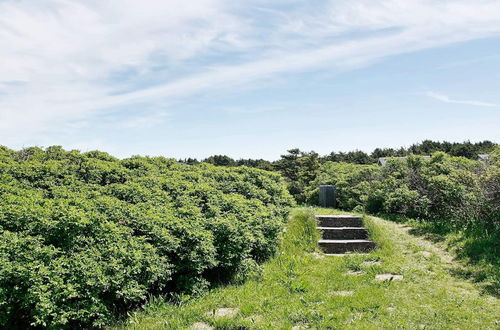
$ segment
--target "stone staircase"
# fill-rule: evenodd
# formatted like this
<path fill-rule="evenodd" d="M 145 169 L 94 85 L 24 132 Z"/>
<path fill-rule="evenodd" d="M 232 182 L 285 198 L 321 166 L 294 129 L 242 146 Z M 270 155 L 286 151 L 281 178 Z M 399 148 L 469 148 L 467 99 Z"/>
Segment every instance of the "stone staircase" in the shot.
<path fill-rule="evenodd" d="M 348 215 L 317 215 L 316 217 L 318 221 L 318 228 L 322 233 L 322 239 L 319 240 L 318 244 L 325 254 L 343 254 L 349 252 L 369 252 L 375 248 L 375 243 L 371 240 L 368 239 L 368 232 L 363 226 L 362 218 L 360 217 Z"/>

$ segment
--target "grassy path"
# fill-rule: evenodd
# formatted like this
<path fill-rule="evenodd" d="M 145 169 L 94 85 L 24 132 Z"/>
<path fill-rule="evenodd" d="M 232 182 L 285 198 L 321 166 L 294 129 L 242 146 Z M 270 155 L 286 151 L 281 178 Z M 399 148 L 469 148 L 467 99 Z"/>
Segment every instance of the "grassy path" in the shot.
<path fill-rule="evenodd" d="M 409 234 L 407 227 L 378 218 L 367 217 L 364 222 L 379 247 L 375 252 L 364 255 L 350 255 L 342 257 L 325 256 L 315 252 L 302 252 L 290 246 L 283 248 L 283 253 L 266 264 L 262 275 L 239 286 L 230 286 L 213 290 L 199 299 L 194 299 L 178 306 L 159 301 L 151 302 L 145 310 L 131 315 L 124 328 L 139 329 L 180 329 L 189 328 L 196 324 L 199 329 L 303 329 L 307 328 L 328 329 L 500 329 L 500 303 L 497 298 L 481 294 L 477 287 L 467 281 L 451 276 L 454 267 L 453 257 L 430 242 Z M 403 280 L 376 281 L 374 276 L 387 273 L 403 275 Z M 308 233 L 293 228 L 286 234 L 291 241 Z M 214 314 L 225 312 L 228 316 L 214 317 Z M 332 211 L 316 210 L 324 213 Z"/>

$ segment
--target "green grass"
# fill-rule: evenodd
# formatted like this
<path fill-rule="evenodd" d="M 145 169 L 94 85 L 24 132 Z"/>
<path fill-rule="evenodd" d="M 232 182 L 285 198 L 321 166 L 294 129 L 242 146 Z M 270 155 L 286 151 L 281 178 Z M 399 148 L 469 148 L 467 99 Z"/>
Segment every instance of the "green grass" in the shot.
<path fill-rule="evenodd" d="M 454 274 L 458 266 L 450 254 L 429 241 L 410 234 L 412 228 L 374 217 L 365 217 L 365 224 L 378 247 L 376 251 L 365 255 L 348 255 L 343 257 L 325 256 L 316 251 L 314 242 L 317 238 L 311 209 L 301 209 L 293 212 L 279 254 L 264 265 L 262 274 L 238 286 L 219 287 L 199 298 L 175 304 L 159 299 L 152 300 L 143 310 L 134 313 L 118 328 L 143 329 L 179 329 L 188 328 L 199 321 L 218 329 L 290 329 L 294 326 L 328 329 L 500 329 L 500 303 L 497 298 L 482 293 L 476 285 Z M 213 318 L 209 314 L 220 307 L 238 308 L 240 312 L 234 317 Z M 383 273 L 399 274 L 404 276 L 403 281 L 376 282 L 374 276 Z M 315 209 L 314 214 L 333 214 L 333 210 Z M 353 295 L 343 296 L 338 293 L 352 291 Z M 381 264 L 362 264 L 367 261 L 377 261 Z M 351 276 L 349 272 L 362 272 Z"/>
<path fill-rule="evenodd" d="M 437 222 L 421 221 L 400 216 L 394 215 L 380 215 L 383 217 L 399 223 L 407 225 L 411 227 L 408 232 L 412 235 L 434 242 L 440 248 L 448 251 L 454 258 L 456 265 L 453 271 L 455 275 L 471 280 L 478 284 L 482 291 L 486 292 L 499 298 L 500 296 L 500 237 L 498 233 L 489 235 L 485 235 L 485 230 L 471 231 L 467 231 L 454 228 L 449 225 L 449 221 Z"/>

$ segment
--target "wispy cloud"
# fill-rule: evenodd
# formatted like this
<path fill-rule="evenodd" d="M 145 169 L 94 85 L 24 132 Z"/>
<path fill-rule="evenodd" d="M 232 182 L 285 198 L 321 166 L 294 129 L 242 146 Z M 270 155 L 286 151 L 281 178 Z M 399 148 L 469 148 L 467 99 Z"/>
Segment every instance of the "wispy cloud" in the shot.
<path fill-rule="evenodd" d="M 180 2 L 173 0 L 112 0 L 106 1 L 29 0 L 25 1 L 0 1 L 0 138 L 6 143 L 18 140 L 20 127 L 24 136 L 33 136 L 60 127 L 62 123 L 88 119 L 112 111 L 116 114 L 123 105 L 140 104 L 142 120 L 129 124 L 137 128 L 162 123 L 157 114 L 158 106 L 182 101 L 194 94 L 236 89 L 287 74 L 320 69 L 334 72 L 369 65 L 385 57 L 500 34 L 500 2 L 496 0 L 444 0 L 440 1 L 422 0 L 326 0 L 312 3 L 305 0 L 268 2 L 258 1 L 201 0 Z M 431 96 L 445 102 L 490 106 L 496 105 L 482 102 L 453 100 L 438 94 Z M 142 112 L 151 111 L 150 117 Z"/>
<path fill-rule="evenodd" d="M 115 124 L 125 129 L 139 129 L 150 128 L 159 125 L 165 121 L 168 116 L 168 113 L 164 111 L 157 111 L 155 112 L 138 115 L 119 121 Z"/>
<path fill-rule="evenodd" d="M 232 115 L 254 115 L 273 112 L 280 112 L 286 110 L 287 107 L 284 105 L 276 105 L 258 106 L 254 106 L 243 105 L 236 107 L 225 108 L 219 109 L 224 113 Z"/>
<path fill-rule="evenodd" d="M 429 91 L 425 93 L 427 94 L 426 95 L 434 99 L 447 103 L 459 104 L 476 106 L 487 107 L 499 107 L 499 105 L 492 103 L 480 101 L 472 100 L 461 100 L 453 99 L 446 95 Z"/>

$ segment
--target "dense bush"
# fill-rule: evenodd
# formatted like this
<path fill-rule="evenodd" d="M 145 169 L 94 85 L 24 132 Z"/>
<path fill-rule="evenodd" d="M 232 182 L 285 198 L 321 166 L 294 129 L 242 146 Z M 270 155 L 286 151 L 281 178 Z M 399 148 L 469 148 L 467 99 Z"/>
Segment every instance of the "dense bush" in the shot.
<path fill-rule="evenodd" d="M 297 149 L 288 150 L 288 155 L 282 155 L 280 160 L 276 161 L 274 165 L 276 170 L 277 170 L 287 179 L 288 189 L 297 202 L 302 203 L 306 202 L 306 198 L 304 193 L 306 188 L 312 180 L 313 181 L 317 176 L 320 165 L 317 152 L 303 152 Z"/>
<path fill-rule="evenodd" d="M 298 203 L 306 203 L 311 190 L 310 183 L 316 179 L 319 172 L 320 165 L 329 162 L 346 163 L 367 165 L 376 164 L 381 157 L 399 157 L 411 155 L 428 155 L 441 151 L 454 156 L 477 160 L 480 154 L 491 154 L 495 148 L 496 144 L 487 140 L 475 143 L 467 141 L 461 143 L 442 141 L 425 140 L 406 148 L 402 147 L 398 149 L 388 148 L 376 148 L 371 154 L 358 150 L 346 152 L 333 152 L 322 156 L 313 151 L 306 152 L 296 148 L 289 150 L 277 160 L 272 162 L 261 159 L 242 159 L 236 160 L 226 155 L 213 155 L 201 161 L 219 166 L 244 166 L 279 172 L 287 181 L 289 191 Z M 180 161 L 186 164 L 196 164 L 200 162 L 196 159 L 188 158 Z M 410 193 L 410 199 L 415 194 Z M 351 168 L 356 171 L 356 167 L 351 167 Z"/>
<path fill-rule="evenodd" d="M 32 326 L 63 328 L 86 326 L 101 326 L 110 322 L 121 312 L 145 300 L 148 295 L 182 291 L 188 294 L 194 294 L 206 288 L 209 282 L 239 276 L 251 265 L 263 261 L 273 253 L 286 215 L 293 202 L 278 174 L 243 167 L 225 168 L 204 164 L 193 166 L 181 165 L 170 159 L 139 157 L 119 160 L 99 151 L 85 153 L 66 151 L 59 147 L 31 148 L 16 152 L 0 146 L 0 328 Z"/>
<path fill-rule="evenodd" d="M 314 205 L 318 205 L 319 191 L 319 184 L 335 184 L 337 193 L 337 207 L 342 209 L 351 210 L 362 204 L 368 187 L 367 184 L 375 180 L 379 172 L 379 168 L 375 165 L 359 165 L 348 163 L 327 162 L 323 164 L 316 179 L 306 190 L 306 194 L 308 198 L 308 202 Z"/>
<path fill-rule="evenodd" d="M 412 155 L 404 159 L 400 158 L 389 159 L 384 167 L 328 162 L 322 165 L 316 180 L 312 181 L 306 192 L 310 202 L 316 202 L 318 194 L 317 187 L 321 184 L 334 184 L 337 188 L 337 200 L 339 208 L 377 213 L 399 214 L 415 218 L 443 222 L 452 227 L 480 231 L 487 234 L 498 233 L 500 229 L 500 169 L 498 161 L 500 152 L 497 146 L 489 165 L 461 157 L 452 157 L 441 152 L 436 153 L 429 159 Z"/>

